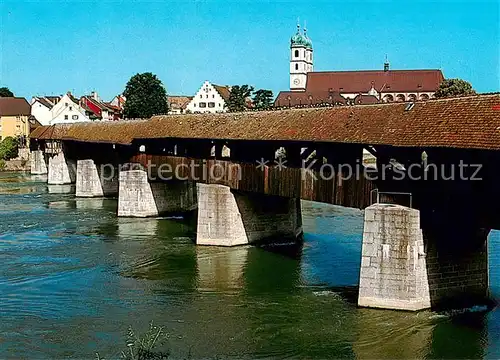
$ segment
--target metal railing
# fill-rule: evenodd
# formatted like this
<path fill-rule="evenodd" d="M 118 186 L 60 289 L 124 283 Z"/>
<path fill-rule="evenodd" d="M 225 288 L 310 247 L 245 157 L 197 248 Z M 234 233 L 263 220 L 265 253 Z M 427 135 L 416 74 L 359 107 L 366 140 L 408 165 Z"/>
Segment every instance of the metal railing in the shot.
<path fill-rule="evenodd" d="M 382 192 L 377 189 L 373 189 L 370 193 L 370 205 L 377 203 L 391 204 L 406 205 L 395 201 L 394 198 L 398 196 L 403 196 L 408 197 L 409 201 L 409 206 L 411 209 L 413 204 L 412 193 L 406 192 Z M 391 200 L 393 201 L 391 202 L 381 201 L 381 197 L 383 201 L 385 196 Z M 376 201 L 374 203 L 374 194 L 376 194 L 376 198 L 375 196 Z"/>

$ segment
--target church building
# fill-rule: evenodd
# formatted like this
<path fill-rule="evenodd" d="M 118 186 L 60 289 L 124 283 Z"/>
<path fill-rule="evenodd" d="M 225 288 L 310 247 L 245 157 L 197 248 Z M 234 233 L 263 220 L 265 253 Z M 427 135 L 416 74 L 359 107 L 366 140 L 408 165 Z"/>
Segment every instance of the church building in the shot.
<path fill-rule="evenodd" d="M 382 70 L 340 71 L 313 71 L 313 46 L 305 28 L 301 32 L 300 25 L 297 25 L 297 32 L 291 37 L 290 46 L 290 91 L 280 91 L 275 101 L 275 106 L 300 106 L 344 104 L 348 102 L 357 104 L 362 103 L 418 101 L 424 101 L 433 97 L 434 93 L 444 79 L 442 72 L 436 69 L 416 70 L 391 70 L 387 59 Z"/>

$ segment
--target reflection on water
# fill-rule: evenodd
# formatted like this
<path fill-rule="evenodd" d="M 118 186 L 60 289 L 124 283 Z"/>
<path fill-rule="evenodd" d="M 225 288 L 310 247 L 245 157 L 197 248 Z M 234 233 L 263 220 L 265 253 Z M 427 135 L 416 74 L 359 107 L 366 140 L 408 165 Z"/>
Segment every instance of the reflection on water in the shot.
<path fill-rule="evenodd" d="M 50 194 L 73 194 L 75 191 L 76 185 L 74 184 L 64 184 L 60 185 L 47 185 L 49 195 Z"/>
<path fill-rule="evenodd" d="M 197 289 L 200 291 L 227 291 L 232 289 L 239 290 L 244 286 L 244 272 L 248 257 L 250 247 L 246 246 L 231 248 L 203 246 L 196 247 L 197 273 Z"/>
<path fill-rule="evenodd" d="M 170 334 L 168 346 L 175 357 L 301 358 L 499 358 L 500 312 L 435 313 L 430 311 L 411 313 L 356 308 L 356 299 L 362 227 L 362 211 L 303 202 L 305 238 L 303 247 L 284 245 L 279 246 L 223 248 L 194 246 L 194 219 L 137 219 L 116 217 L 117 199 L 75 199 L 71 193 L 52 191 L 38 179 L 20 174 L 0 174 L 0 358 L 93 358 L 96 350 L 105 358 L 118 358 L 129 324 L 138 331 L 146 329 L 150 321 L 166 326 Z M 490 279 L 494 296 L 499 297 L 499 232 L 490 235 Z"/>

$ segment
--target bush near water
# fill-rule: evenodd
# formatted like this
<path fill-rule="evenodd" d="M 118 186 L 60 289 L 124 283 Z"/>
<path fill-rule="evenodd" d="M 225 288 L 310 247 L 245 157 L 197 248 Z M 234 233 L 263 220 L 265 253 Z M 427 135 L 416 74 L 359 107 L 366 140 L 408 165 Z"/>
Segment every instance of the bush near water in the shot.
<path fill-rule="evenodd" d="M 9 160 L 17 157 L 18 155 L 19 142 L 17 138 L 10 137 L 6 137 L 0 144 L 0 160 Z"/>

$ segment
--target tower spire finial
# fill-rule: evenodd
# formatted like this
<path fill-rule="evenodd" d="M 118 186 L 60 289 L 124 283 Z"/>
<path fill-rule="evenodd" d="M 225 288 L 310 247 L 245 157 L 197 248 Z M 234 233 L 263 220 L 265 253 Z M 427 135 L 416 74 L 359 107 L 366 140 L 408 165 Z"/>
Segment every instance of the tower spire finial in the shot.
<path fill-rule="evenodd" d="M 304 35 L 306 36 L 307 30 L 307 24 L 305 20 L 304 23 L 304 28 L 303 26 L 304 31 Z"/>
<path fill-rule="evenodd" d="M 387 54 L 385 56 L 384 68 L 384 72 L 385 72 L 389 71 L 389 67 L 390 67 Z"/>
<path fill-rule="evenodd" d="M 298 16 L 297 21 L 297 32 L 299 35 L 300 31 L 300 20 Z"/>

